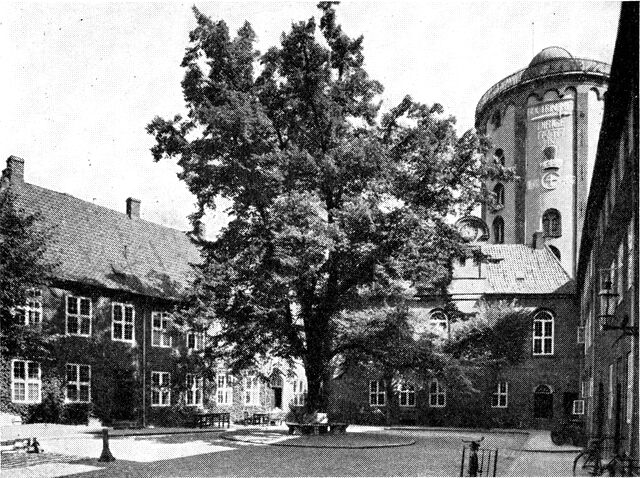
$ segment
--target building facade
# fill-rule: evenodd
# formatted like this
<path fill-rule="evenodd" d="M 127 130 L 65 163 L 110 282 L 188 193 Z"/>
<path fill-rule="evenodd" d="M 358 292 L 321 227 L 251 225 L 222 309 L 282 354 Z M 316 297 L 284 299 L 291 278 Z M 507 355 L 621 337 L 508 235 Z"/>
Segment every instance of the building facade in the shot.
<path fill-rule="evenodd" d="M 638 276 L 638 51 L 638 2 L 623 3 L 611 71 L 609 90 L 606 96 L 603 121 L 589 194 L 578 263 L 577 288 L 581 319 L 585 337 L 582 364 L 582 396 L 586 404 L 587 430 L 591 435 L 609 437 L 618 449 L 638 458 L 639 423 L 638 418 L 638 299 L 639 295 Z"/>
<path fill-rule="evenodd" d="M 126 202 L 126 213 L 121 213 L 57 192 L 24 182 L 24 160 L 11 156 L 2 177 L 2 190 L 13 194 L 16 209 L 28 214 L 39 213 L 38 226 L 50 230 L 52 236 L 46 258 L 56 265 L 54 279 L 47 284 L 29 291 L 24 306 L 17 310 L 26 327 L 36 327 L 55 339 L 54 360 L 50 363 L 40 363 L 29 357 L 3 357 L 0 394 L 0 412 L 22 416 L 28 420 L 85 421 L 90 414 L 106 422 L 131 421 L 146 425 L 186 424 L 192 421 L 193 414 L 204 408 L 213 411 L 229 412 L 235 421 L 255 412 L 287 413 L 289 407 L 303 405 L 306 385 L 301 368 L 291 375 L 288 368 L 276 362 L 234 378 L 222 364 L 205 377 L 196 375 L 183 366 L 185 356 L 201 353 L 208 341 L 208 332 L 188 330 L 173 321 L 172 310 L 181 303 L 195 276 L 193 265 L 202 261 L 196 244 L 186 233 L 149 222 L 140 217 L 140 202 L 129 197 Z"/>

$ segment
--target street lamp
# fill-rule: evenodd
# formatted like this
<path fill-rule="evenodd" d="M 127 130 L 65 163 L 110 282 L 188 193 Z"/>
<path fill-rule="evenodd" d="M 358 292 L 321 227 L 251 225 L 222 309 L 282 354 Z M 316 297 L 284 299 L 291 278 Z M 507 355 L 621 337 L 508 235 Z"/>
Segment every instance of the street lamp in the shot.
<path fill-rule="evenodd" d="M 628 326 L 629 317 L 625 316 L 619 325 L 616 320 L 615 312 L 616 312 L 618 294 L 613 290 L 613 279 L 614 269 L 604 269 L 600 271 L 601 281 L 601 285 L 599 293 L 600 311 L 598 318 L 600 325 L 601 331 L 621 330 L 624 335 L 638 335 L 638 326 Z"/>

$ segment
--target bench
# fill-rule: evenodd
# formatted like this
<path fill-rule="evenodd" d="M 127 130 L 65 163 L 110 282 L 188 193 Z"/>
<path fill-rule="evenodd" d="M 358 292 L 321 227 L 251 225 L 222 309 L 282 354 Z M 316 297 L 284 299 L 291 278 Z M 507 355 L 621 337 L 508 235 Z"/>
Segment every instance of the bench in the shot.
<path fill-rule="evenodd" d="M 348 423 L 295 423 L 287 422 L 288 432 L 291 436 L 297 432 L 302 435 L 338 434 L 345 434 L 348 426 Z"/>
<path fill-rule="evenodd" d="M 138 423 L 137 421 L 127 420 L 115 420 L 112 422 L 112 426 L 114 430 L 123 429 L 131 429 L 142 428 Z"/>
<path fill-rule="evenodd" d="M 230 413 L 226 412 L 205 412 L 203 413 L 199 413 L 195 415 L 195 425 L 197 428 L 212 427 L 215 425 L 219 428 L 230 428 Z"/>

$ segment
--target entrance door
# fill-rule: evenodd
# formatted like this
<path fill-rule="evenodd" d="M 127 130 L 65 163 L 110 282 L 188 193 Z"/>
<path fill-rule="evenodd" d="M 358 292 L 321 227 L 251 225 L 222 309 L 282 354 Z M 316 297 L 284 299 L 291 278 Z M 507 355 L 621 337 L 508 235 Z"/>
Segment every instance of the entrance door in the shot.
<path fill-rule="evenodd" d="M 539 385 L 534 392 L 534 418 L 550 419 L 553 418 L 553 394 L 549 386 L 545 385 Z"/>
<path fill-rule="evenodd" d="M 271 378 L 270 382 L 270 386 L 272 390 L 272 407 L 274 408 L 283 409 L 283 379 L 281 373 L 274 373 Z"/>

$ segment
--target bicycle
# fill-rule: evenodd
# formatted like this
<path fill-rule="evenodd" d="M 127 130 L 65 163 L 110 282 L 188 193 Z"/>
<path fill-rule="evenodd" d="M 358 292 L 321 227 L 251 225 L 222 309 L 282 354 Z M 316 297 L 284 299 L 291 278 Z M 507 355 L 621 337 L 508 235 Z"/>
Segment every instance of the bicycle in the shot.
<path fill-rule="evenodd" d="M 581 422 L 576 420 L 564 420 L 556 425 L 551 432 L 551 439 L 554 444 L 558 446 L 569 444 L 576 446 L 580 446 L 584 444 L 585 436 Z"/>
<path fill-rule="evenodd" d="M 573 465 L 573 475 L 577 477 L 577 472 L 583 470 L 593 476 L 600 476 L 607 472 L 609 476 L 616 476 L 616 472 L 620 472 L 620 476 L 637 476 L 638 472 L 637 460 L 634 460 L 624 452 L 618 452 L 612 453 L 611 447 L 603 447 L 604 443 L 613 439 L 613 437 L 600 437 L 598 438 L 591 438 L 587 446 L 575 459 Z"/>

